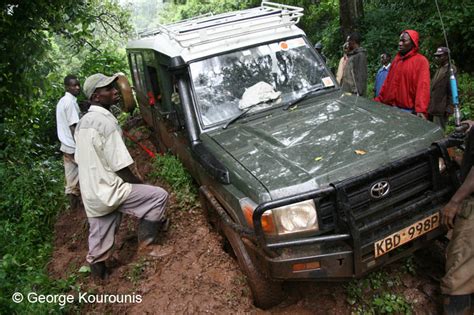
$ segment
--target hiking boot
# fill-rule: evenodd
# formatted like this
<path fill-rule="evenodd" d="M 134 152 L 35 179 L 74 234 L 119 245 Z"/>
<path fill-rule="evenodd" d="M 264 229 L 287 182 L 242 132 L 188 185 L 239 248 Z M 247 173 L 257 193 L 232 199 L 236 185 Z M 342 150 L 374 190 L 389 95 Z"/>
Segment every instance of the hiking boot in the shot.
<path fill-rule="evenodd" d="M 137 230 L 139 244 L 147 246 L 155 242 L 156 242 L 160 224 L 160 221 L 150 221 L 143 219 L 141 219 L 138 226 L 138 232 Z"/>
<path fill-rule="evenodd" d="M 163 232 L 167 232 L 169 227 L 170 221 L 170 219 L 165 217 L 158 221 L 159 225 L 158 227 L 159 231 Z"/>
<path fill-rule="evenodd" d="M 108 271 L 104 261 L 103 261 L 92 264 L 90 264 L 91 274 L 92 278 L 96 279 L 100 279 L 103 280 L 107 277 L 108 273 L 107 271 Z"/>
<path fill-rule="evenodd" d="M 159 221 L 152 221 L 141 219 L 138 226 L 138 240 L 141 245 L 147 246 L 151 244 L 156 243 L 158 236 L 158 232 L 165 232 L 168 230 L 170 222 L 169 218 L 164 217 Z"/>

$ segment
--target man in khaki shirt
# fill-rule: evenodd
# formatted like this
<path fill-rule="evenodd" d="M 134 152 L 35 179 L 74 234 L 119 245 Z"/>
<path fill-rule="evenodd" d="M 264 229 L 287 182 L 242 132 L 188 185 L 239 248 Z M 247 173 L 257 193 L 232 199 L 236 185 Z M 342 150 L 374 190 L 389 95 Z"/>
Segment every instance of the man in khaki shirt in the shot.
<path fill-rule="evenodd" d="M 131 171 L 129 167 L 133 161 L 122 139 L 122 133 L 117 120 L 109 110 L 110 106 L 117 103 L 120 97 L 114 85 L 117 76 L 108 77 L 99 73 L 87 78 L 83 87 L 84 93 L 91 104 L 88 112 L 78 123 L 75 131 L 76 147 L 75 158 L 79 167 L 79 179 L 84 206 L 90 226 L 89 235 L 89 251 L 86 259 L 91 264 L 91 273 L 93 277 L 104 279 L 107 274 L 105 262 L 111 255 L 114 243 L 115 234 L 118 230 L 123 212 L 139 217 L 138 238 L 141 246 L 155 243 L 159 229 L 163 229 L 169 223 L 165 216 L 165 208 L 169 194 L 163 188 L 143 184 Z"/>

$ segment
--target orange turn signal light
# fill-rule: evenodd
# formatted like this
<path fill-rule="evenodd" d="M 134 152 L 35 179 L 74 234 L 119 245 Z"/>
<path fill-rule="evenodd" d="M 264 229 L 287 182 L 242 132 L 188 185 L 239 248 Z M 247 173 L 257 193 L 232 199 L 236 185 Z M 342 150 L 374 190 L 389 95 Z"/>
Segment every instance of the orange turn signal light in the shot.
<path fill-rule="evenodd" d="M 274 234 L 276 230 L 275 227 L 273 220 L 273 216 L 269 213 L 268 212 L 263 214 L 261 218 L 262 228 L 265 233 L 270 234 Z M 243 208 L 244 215 L 246 220 L 249 225 L 249 226 L 253 228 L 253 213 L 254 209 L 249 205 L 245 205 Z"/>
<path fill-rule="evenodd" d="M 320 262 L 318 261 L 312 261 L 314 262 L 292 264 L 294 265 L 292 267 L 293 272 L 297 272 L 313 270 L 320 269 Z"/>

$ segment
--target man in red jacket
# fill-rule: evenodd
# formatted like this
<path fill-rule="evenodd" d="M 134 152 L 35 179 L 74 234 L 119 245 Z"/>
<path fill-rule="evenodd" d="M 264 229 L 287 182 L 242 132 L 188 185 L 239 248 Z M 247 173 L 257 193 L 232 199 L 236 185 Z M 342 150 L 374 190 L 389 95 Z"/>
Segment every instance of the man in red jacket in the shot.
<path fill-rule="evenodd" d="M 419 33 L 413 30 L 406 30 L 401 33 L 398 49 L 398 53 L 393 61 L 386 80 L 383 85 L 379 95 L 374 100 L 388 105 L 397 107 L 403 110 L 408 111 L 422 118 L 427 118 L 427 111 L 430 101 L 430 81 L 429 62 L 422 54 L 418 53 L 419 45 Z"/>

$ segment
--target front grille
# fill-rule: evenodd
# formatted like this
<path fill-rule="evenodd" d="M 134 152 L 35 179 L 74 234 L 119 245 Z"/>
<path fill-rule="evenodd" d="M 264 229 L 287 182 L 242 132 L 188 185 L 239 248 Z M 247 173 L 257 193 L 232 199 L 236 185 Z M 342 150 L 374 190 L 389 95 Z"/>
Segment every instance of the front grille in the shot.
<path fill-rule="evenodd" d="M 343 191 L 344 202 L 339 199 L 337 213 L 342 223 L 352 230 L 353 238 L 358 239 L 355 243 L 359 248 L 361 258 L 373 258 L 374 247 L 373 243 L 389 235 L 398 231 L 435 211 L 440 203 L 447 201 L 449 195 L 448 193 L 424 203 L 420 201 L 438 191 L 446 190 L 449 180 L 444 181 L 438 170 L 438 157 L 435 150 L 431 150 L 420 155 L 389 166 L 357 179 L 350 180 L 337 184 L 336 188 Z M 383 180 L 388 181 L 391 187 L 388 195 L 380 199 L 373 198 L 370 194 L 370 188 L 376 183 Z M 415 208 L 410 206 L 419 202 Z"/>

